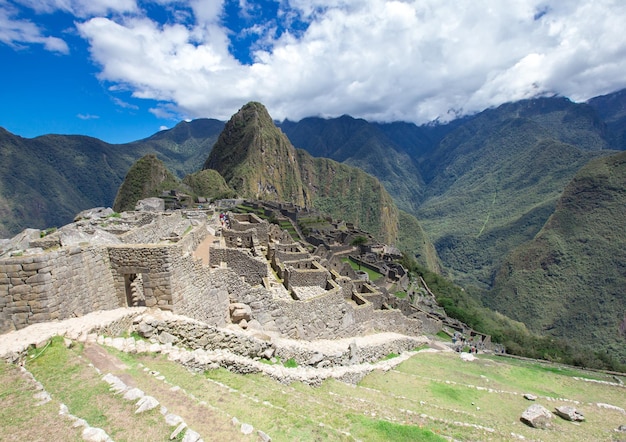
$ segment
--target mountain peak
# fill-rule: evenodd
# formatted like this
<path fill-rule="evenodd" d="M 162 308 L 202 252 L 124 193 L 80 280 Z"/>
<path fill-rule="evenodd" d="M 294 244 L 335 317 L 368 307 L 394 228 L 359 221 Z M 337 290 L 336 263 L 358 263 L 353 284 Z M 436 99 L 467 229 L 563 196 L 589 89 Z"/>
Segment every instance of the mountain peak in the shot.
<path fill-rule="evenodd" d="M 236 190 L 240 196 L 276 201 L 289 201 L 302 206 L 310 204 L 302 185 L 295 149 L 284 134 L 275 125 L 266 108 L 259 102 L 250 102 L 241 108 L 226 124 L 204 165 L 203 169 L 213 169 L 218 171 L 230 186 Z"/>

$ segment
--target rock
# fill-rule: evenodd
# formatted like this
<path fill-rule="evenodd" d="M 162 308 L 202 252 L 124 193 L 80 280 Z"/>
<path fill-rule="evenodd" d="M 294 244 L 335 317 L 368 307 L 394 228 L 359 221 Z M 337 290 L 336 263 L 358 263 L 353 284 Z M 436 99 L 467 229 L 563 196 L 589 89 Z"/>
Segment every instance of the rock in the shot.
<path fill-rule="evenodd" d="M 238 325 L 243 329 L 247 329 L 248 327 L 248 323 L 246 319 L 245 318 L 240 320 Z"/>
<path fill-rule="evenodd" d="M 165 414 L 165 421 L 167 425 L 172 426 L 176 426 L 183 422 L 183 418 L 178 415 L 169 413 L 171 414 Z"/>
<path fill-rule="evenodd" d="M 170 436 L 170 440 L 174 440 L 187 426 L 185 422 L 181 422 L 177 427 L 171 434 Z"/>
<path fill-rule="evenodd" d="M 262 431 L 261 430 L 257 430 L 257 435 L 258 433 L 259 439 L 263 442 L 271 442 L 271 437 Z"/>
<path fill-rule="evenodd" d="M 142 337 L 146 338 L 150 338 L 153 334 L 155 330 L 154 327 L 153 327 L 145 322 L 140 322 L 137 327 L 137 331 Z"/>
<path fill-rule="evenodd" d="M 474 361 L 477 359 L 473 354 L 469 353 L 462 352 L 460 355 L 461 359 L 468 362 Z"/>
<path fill-rule="evenodd" d="M 275 350 L 275 349 L 271 347 L 269 348 L 268 348 L 263 352 L 261 356 L 265 359 L 271 360 L 273 358 Z"/>
<path fill-rule="evenodd" d="M 151 410 L 159 406 L 159 403 L 154 397 L 146 395 L 139 399 L 139 401 L 135 404 L 139 407 L 138 408 L 135 412 L 136 414 Z"/>
<path fill-rule="evenodd" d="M 545 429 L 550 427 L 550 422 L 552 418 L 550 411 L 541 405 L 537 404 L 533 404 L 524 411 L 521 416 L 520 420 L 527 425 L 534 428 Z"/>
<path fill-rule="evenodd" d="M 158 212 L 163 212 L 165 209 L 165 201 L 160 198 L 152 197 L 154 198 L 148 198 L 140 200 L 136 203 L 135 211 Z"/>
<path fill-rule="evenodd" d="M 582 413 L 578 412 L 574 407 L 568 406 L 555 407 L 555 411 L 558 416 L 566 420 L 571 421 L 584 421 L 584 417 Z"/>
<path fill-rule="evenodd" d="M 249 435 L 253 433 L 254 429 L 252 425 L 245 423 L 244 422 L 241 426 L 240 431 L 245 435 Z"/>
<path fill-rule="evenodd" d="M 111 440 L 107 434 L 103 429 L 91 427 L 88 427 L 83 430 L 82 435 L 84 441 L 91 442 L 107 442 Z"/>
<path fill-rule="evenodd" d="M 69 349 L 70 348 L 71 348 L 73 344 L 72 340 L 71 340 L 67 338 L 63 338 L 64 344 L 65 347 Z"/>
<path fill-rule="evenodd" d="M 626 433 L 626 425 L 623 424 L 619 426 L 614 430 L 617 432 L 619 432 Z"/>
<path fill-rule="evenodd" d="M 358 353 L 358 349 L 357 345 L 355 341 L 352 341 L 349 345 L 349 354 L 350 364 L 357 364 L 360 362 Z"/>
<path fill-rule="evenodd" d="M 307 363 L 307 365 L 315 366 L 317 364 L 324 360 L 324 355 L 321 353 L 317 352 L 311 357 Z"/>
<path fill-rule="evenodd" d="M 137 388 L 132 388 L 128 390 L 127 390 L 124 395 L 124 399 L 129 400 L 136 400 L 141 398 L 146 395 L 143 391 Z"/>
<path fill-rule="evenodd" d="M 531 401 L 535 401 L 537 398 L 537 396 L 529 393 L 525 393 L 523 397 L 528 400 Z"/>
<path fill-rule="evenodd" d="M 251 309 L 248 305 L 241 303 L 233 303 L 229 306 L 232 323 L 239 323 L 243 318 L 247 321 L 251 320 Z"/>
<path fill-rule="evenodd" d="M 196 432 L 188 428 L 182 440 L 184 442 L 197 442 L 201 440 L 201 439 L 200 435 Z"/>
<path fill-rule="evenodd" d="M 163 344 L 172 343 L 172 344 L 177 342 L 178 340 L 179 339 L 167 332 L 164 331 L 160 333 L 158 337 L 159 341 Z"/>

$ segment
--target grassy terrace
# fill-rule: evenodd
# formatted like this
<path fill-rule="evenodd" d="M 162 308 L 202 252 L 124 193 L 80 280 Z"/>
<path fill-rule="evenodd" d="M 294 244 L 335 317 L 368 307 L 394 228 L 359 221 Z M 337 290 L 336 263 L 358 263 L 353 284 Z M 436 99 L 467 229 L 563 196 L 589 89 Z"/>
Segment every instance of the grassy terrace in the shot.
<path fill-rule="evenodd" d="M 361 270 L 367 273 L 369 277 L 370 281 L 374 282 L 378 280 L 383 277 L 383 275 L 370 269 L 363 266 L 359 266 L 359 264 L 355 262 L 348 258 L 344 258 L 343 257 L 342 262 L 348 262 L 353 269 L 356 270 Z"/>
<path fill-rule="evenodd" d="M 231 421 L 234 417 L 271 436 L 273 441 L 312 440 L 412 441 L 475 440 L 509 441 L 517 434 L 527 439 L 548 441 L 579 440 L 610 441 L 617 435 L 613 430 L 624 423 L 624 412 L 598 407 L 599 402 L 626 409 L 624 387 L 585 381 L 579 378 L 612 379 L 607 376 L 547 364 L 482 356 L 475 362 L 463 362 L 456 353 L 418 353 L 389 372 L 372 372 L 355 387 L 331 380 L 316 388 L 298 383 L 283 385 L 261 374 L 239 375 L 220 368 L 196 374 L 158 354 L 127 354 L 93 344 L 66 349 L 61 340 L 56 340 L 39 356 L 25 365 L 52 396 L 52 402 L 35 407 L 34 388 L 14 365 L 0 364 L 0 440 L 48 440 L 53 426 L 56 440 L 80 440 L 80 434 L 66 419 L 57 417 L 60 402 L 67 404 L 71 413 L 103 429 L 115 440 L 167 440 L 173 428 L 166 426 L 158 409 L 137 415 L 133 404 L 110 392 L 100 377 L 109 372 L 156 398 L 171 412 L 182 416 L 186 423 L 206 440 L 258 440 L 257 433 L 245 437 Z M 574 406 L 585 415 L 586 421 L 576 424 L 554 417 L 551 430 L 536 430 L 519 422 L 519 416 L 531 403 L 523 398 L 524 392 L 538 395 L 537 402 L 551 410 L 560 405 Z M 100 376 L 89 363 L 102 370 Z"/>

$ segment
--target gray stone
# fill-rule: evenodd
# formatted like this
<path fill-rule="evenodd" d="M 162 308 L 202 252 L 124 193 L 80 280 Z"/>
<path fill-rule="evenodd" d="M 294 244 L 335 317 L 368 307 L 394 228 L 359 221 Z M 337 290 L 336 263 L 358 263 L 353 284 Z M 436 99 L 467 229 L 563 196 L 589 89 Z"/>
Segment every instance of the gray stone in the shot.
<path fill-rule="evenodd" d="M 324 355 L 321 353 L 317 352 L 311 357 L 307 363 L 307 365 L 315 366 L 317 364 L 324 360 Z"/>
<path fill-rule="evenodd" d="M 202 440 L 199 434 L 191 429 L 187 429 L 187 430 L 182 441 L 185 442 L 197 442 Z"/>
<path fill-rule="evenodd" d="M 153 334 L 155 330 L 154 327 L 153 327 L 145 322 L 144 323 L 143 321 L 138 324 L 137 328 L 137 332 L 142 336 L 146 338 L 150 338 Z"/>
<path fill-rule="evenodd" d="M 136 211 L 159 212 L 163 212 L 165 209 L 165 201 L 160 198 L 152 197 L 154 198 L 148 198 L 140 200 L 136 203 L 135 209 Z"/>
<path fill-rule="evenodd" d="M 165 415 L 165 421 L 167 425 L 174 426 L 179 425 L 182 421 L 183 423 L 183 419 L 181 416 L 174 414 L 169 413 Z"/>
<path fill-rule="evenodd" d="M 143 391 L 137 388 L 132 388 L 128 390 L 127 390 L 124 395 L 124 399 L 132 401 L 132 400 L 136 400 L 141 398 L 146 395 Z"/>
<path fill-rule="evenodd" d="M 241 426 L 240 431 L 245 435 L 249 435 L 253 433 L 254 429 L 255 428 L 251 425 L 246 423 L 243 423 Z"/>
<path fill-rule="evenodd" d="M 626 425 L 624 424 L 623 424 L 619 426 L 614 430 L 617 432 L 619 432 L 626 433 Z"/>
<path fill-rule="evenodd" d="M 163 344 L 172 343 L 172 344 L 177 342 L 179 338 L 177 338 L 171 334 L 164 331 L 160 333 L 158 338 L 161 343 Z"/>
<path fill-rule="evenodd" d="M 261 430 L 257 430 L 257 435 L 258 433 L 259 439 L 263 442 L 271 442 L 271 437 L 262 431 Z"/>
<path fill-rule="evenodd" d="M 170 436 L 170 440 L 172 440 L 176 438 L 186 427 L 187 429 L 187 425 L 185 422 L 181 422 L 173 432 L 172 432 Z"/>
<path fill-rule="evenodd" d="M 270 360 L 273 358 L 275 351 L 275 349 L 271 347 L 269 348 L 268 348 L 262 353 L 262 357 L 266 359 Z"/>
<path fill-rule="evenodd" d="M 537 404 L 533 404 L 524 411 L 521 416 L 520 420 L 527 425 L 534 428 L 545 429 L 550 427 L 550 422 L 552 418 L 550 411 L 541 405 Z"/>
<path fill-rule="evenodd" d="M 135 404 L 139 407 L 138 408 L 135 412 L 136 414 L 151 410 L 159 406 L 159 403 L 154 397 L 146 395 L 139 399 L 139 401 Z"/>
<path fill-rule="evenodd" d="M 571 421 L 584 421 L 584 415 L 576 410 L 574 407 L 568 406 L 555 407 L 555 411 L 558 416 L 566 420 Z"/>
<path fill-rule="evenodd" d="M 528 400 L 531 401 L 535 401 L 537 398 L 537 396 L 529 393 L 525 393 L 523 397 Z"/>
<path fill-rule="evenodd" d="M 91 442 L 106 442 L 111 441 L 110 437 L 107 434 L 103 429 L 91 427 L 88 427 L 83 430 L 82 435 L 84 441 Z"/>

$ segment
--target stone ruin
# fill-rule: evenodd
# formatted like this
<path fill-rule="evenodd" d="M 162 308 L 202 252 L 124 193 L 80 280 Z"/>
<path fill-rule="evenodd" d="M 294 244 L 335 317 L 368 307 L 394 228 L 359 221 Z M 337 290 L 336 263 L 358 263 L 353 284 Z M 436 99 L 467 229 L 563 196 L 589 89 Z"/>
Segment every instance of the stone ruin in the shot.
<path fill-rule="evenodd" d="M 352 337 L 374 332 L 396 332 L 411 336 L 435 333 L 441 329 L 441 320 L 415 310 L 409 314 L 391 306 L 388 294 L 358 276 L 341 258 L 345 255 L 346 247 L 332 250 L 292 239 L 290 235 L 252 213 L 240 214 L 228 213 L 228 227 L 221 225 L 217 214 L 210 210 L 144 211 L 116 214 L 100 208 L 78 214 L 75 222 L 46 235 L 30 233 L 11 245 L 4 242 L 0 264 L 0 332 L 4 333 L 36 323 L 78 317 L 94 311 L 136 306 L 155 307 L 198 320 L 215 327 L 237 324 L 241 327 L 276 333 L 286 337 L 306 340 Z M 204 261 L 200 255 L 209 255 Z"/>

